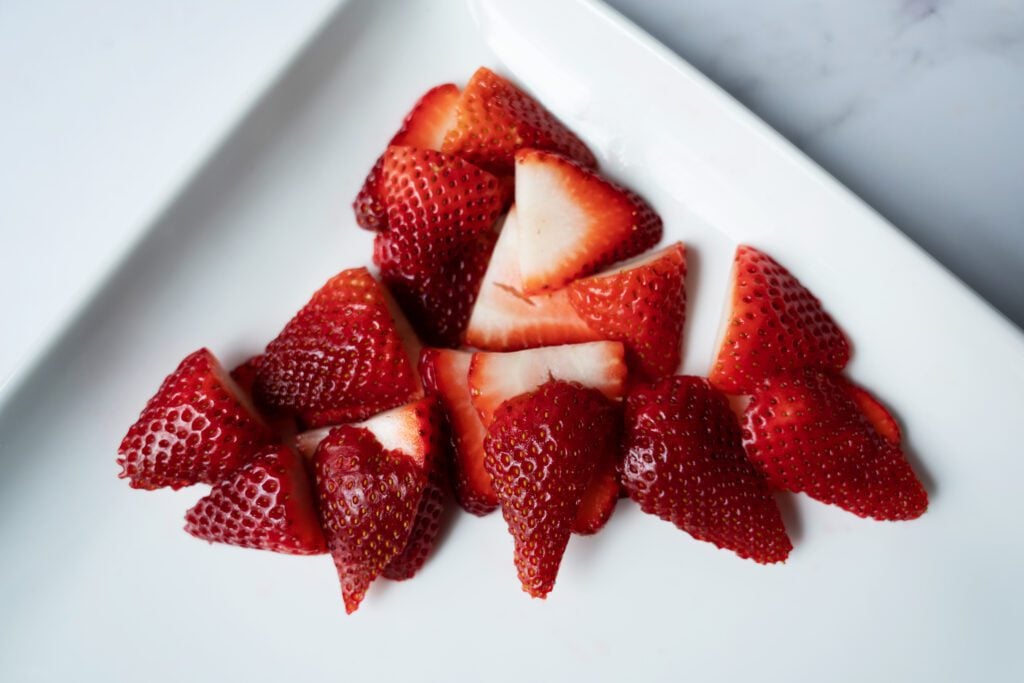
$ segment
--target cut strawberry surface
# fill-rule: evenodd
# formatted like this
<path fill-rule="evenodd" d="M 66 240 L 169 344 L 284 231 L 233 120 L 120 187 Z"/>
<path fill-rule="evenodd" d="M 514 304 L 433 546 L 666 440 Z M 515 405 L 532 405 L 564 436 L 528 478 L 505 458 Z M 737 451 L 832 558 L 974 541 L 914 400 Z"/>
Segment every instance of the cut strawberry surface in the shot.
<path fill-rule="evenodd" d="M 298 555 L 310 555 L 327 552 L 312 494 L 312 489 L 302 462 L 295 452 L 283 445 L 272 445 L 263 449 L 229 476 L 220 482 L 186 514 L 186 531 L 196 537 L 208 541 Z"/>
<path fill-rule="evenodd" d="M 515 151 L 523 148 L 534 148 L 559 152 L 589 167 L 596 167 L 596 159 L 583 142 L 539 103 L 514 85 L 483 66 L 474 73 L 460 97 L 456 108 L 457 124 L 447 135 L 441 150 L 456 155 L 500 175 L 511 173 Z"/>
<path fill-rule="evenodd" d="M 622 343 L 616 342 L 590 342 L 588 343 L 546 347 L 506 353 L 488 352 L 475 353 L 470 364 L 468 379 L 471 397 L 485 427 L 489 426 L 496 410 L 503 402 L 518 395 L 532 391 L 549 380 L 576 382 L 585 387 L 596 389 L 612 400 L 622 397 L 627 374 Z"/>
<path fill-rule="evenodd" d="M 524 149 L 516 153 L 515 200 L 519 221 L 519 262 L 523 293 L 531 294 L 558 289 L 575 279 L 592 274 L 613 263 L 636 256 L 656 244 L 662 237 L 662 221 L 652 208 L 637 195 L 560 155 L 531 149 Z"/>
<path fill-rule="evenodd" d="M 117 463 L 122 467 L 121 478 L 127 478 L 132 488 L 149 489 L 168 487 L 176 489 L 197 483 L 215 484 L 254 456 L 261 447 L 273 441 L 273 434 L 257 414 L 248 396 L 237 386 L 210 351 L 204 348 L 188 355 L 164 381 L 145 407 L 120 444 Z"/>
<path fill-rule="evenodd" d="M 367 407 L 377 411 L 396 406 L 423 395 L 416 372 L 390 313 L 382 289 L 364 267 L 344 271 L 327 282 L 268 345 L 258 372 L 254 391 L 262 404 L 299 413 L 308 427 L 337 423 L 365 415 Z"/>
<path fill-rule="evenodd" d="M 575 281 L 568 286 L 569 300 L 580 317 L 604 338 L 624 342 L 629 368 L 650 379 L 657 379 L 674 373 L 680 365 L 686 302 L 685 288 L 686 262 L 685 248 L 680 242 L 606 272 Z"/>
<path fill-rule="evenodd" d="M 787 270 L 768 255 L 752 247 L 741 245 L 736 251 L 729 307 L 724 319 L 722 339 L 709 379 L 715 387 L 728 393 L 751 393 L 766 379 L 791 371 L 806 368 L 841 370 L 849 359 L 849 346 L 843 332 L 823 309 L 818 299 Z"/>
<path fill-rule="evenodd" d="M 390 141 L 389 145 L 401 145 L 430 150 L 440 150 L 445 134 L 454 127 L 456 120 L 455 108 L 459 100 L 459 89 L 453 84 L 443 84 L 429 90 L 420 98 L 405 118 L 399 130 Z M 357 223 L 365 229 L 377 231 L 387 228 L 387 213 L 380 193 L 384 164 L 383 154 L 374 164 L 353 204 Z"/>
<path fill-rule="evenodd" d="M 899 445 L 902 439 L 901 430 L 897 421 L 882 403 L 869 392 L 861 387 L 848 382 L 848 387 L 855 401 L 863 414 L 878 433 L 891 443 Z"/>
<path fill-rule="evenodd" d="M 860 516 L 884 520 L 904 520 L 919 517 L 928 508 L 927 494 L 898 445 L 886 439 L 865 415 L 845 380 L 837 375 L 811 370 L 771 378 L 754 393 L 744 415 L 744 443 L 749 459 L 761 469 L 774 486 L 796 492 L 803 492 L 820 501 L 838 506 Z"/>
<path fill-rule="evenodd" d="M 638 387 L 627 396 L 622 482 L 629 495 L 646 512 L 671 522 L 694 537 L 761 563 L 783 562 L 792 548 L 777 506 L 761 476 L 745 458 L 738 424 L 726 397 L 717 391 L 703 378 L 674 376 L 649 386 Z"/>
<path fill-rule="evenodd" d="M 498 500 L 489 475 L 483 465 L 484 454 L 483 443 L 486 432 L 479 415 L 472 404 L 468 382 L 468 374 L 472 353 L 446 349 L 427 349 L 421 354 L 420 371 L 426 389 L 439 397 L 447 413 L 454 453 L 455 495 L 461 506 L 472 514 L 485 515 L 497 508 Z"/>
<path fill-rule="evenodd" d="M 600 336 L 577 313 L 571 304 L 566 289 L 529 297 L 522 293 L 518 245 L 519 223 L 515 206 L 508 213 L 482 282 L 465 334 L 466 343 L 479 349 L 501 351 L 509 351 L 542 346 L 598 340 Z"/>
<path fill-rule="evenodd" d="M 502 507 L 502 512 L 515 543 L 515 563 L 523 590 L 535 597 L 543 598 L 551 591 L 582 500 L 597 463 L 610 456 L 605 451 L 616 448 L 616 407 L 599 391 L 571 383 L 551 380 L 534 391 L 514 397 L 498 408 L 485 440 L 485 465 L 491 476 Z"/>
<path fill-rule="evenodd" d="M 589 484 L 585 490 L 572 527 L 574 533 L 585 535 L 595 534 L 606 524 L 612 515 L 620 495 L 621 488 L 617 471 L 617 457 L 608 457 L 596 464 Z M 614 447 L 609 449 L 608 456 L 614 456 L 618 449 Z"/>

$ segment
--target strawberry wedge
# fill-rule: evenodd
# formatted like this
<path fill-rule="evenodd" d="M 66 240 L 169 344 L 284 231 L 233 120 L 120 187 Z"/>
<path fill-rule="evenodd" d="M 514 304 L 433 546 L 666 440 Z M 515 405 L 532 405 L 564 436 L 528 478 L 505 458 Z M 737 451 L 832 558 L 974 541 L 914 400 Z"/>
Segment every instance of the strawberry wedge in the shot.
<path fill-rule="evenodd" d="M 429 150 L 440 150 L 443 140 L 456 121 L 455 109 L 459 99 L 459 89 L 453 84 L 443 84 L 430 89 L 420 98 L 405 118 L 399 130 L 392 138 L 389 144 L 406 146 Z M 358 225 L 368 230 L 378 231 L 387 228 L 387 216 L 380 192 L 380 187 L 383 177 L 384 155 L 375 162 L 353 204 Z"/>
<path fill-rule="evenodd" d="M 516 153 L 515 200 L 520 220 L 519 243 L 519 261 L 523 292 L 531 294 L 558 289 L 575 279 L 589 275 L 618 261 L 636 256 L 656 244 L 662 237 L 662 221 L 650 206 L 634 193 L 611 182 L 573 161 L 557 154 L 524 148 Z"/>
<path fill-rule="evenodd" d="M 509 351 L 544 346 L 599 340 L 600 336 L 576 311 L 570 302 L 568 292 L 564 290 L 530 296 L 523 295 L 519 264 L 518 244 L 520 228 L 516 207 L 514 205 L 507 216 L 482 282 L 466 329 L 465 340 L 468 345 L 484 350 Z"/>

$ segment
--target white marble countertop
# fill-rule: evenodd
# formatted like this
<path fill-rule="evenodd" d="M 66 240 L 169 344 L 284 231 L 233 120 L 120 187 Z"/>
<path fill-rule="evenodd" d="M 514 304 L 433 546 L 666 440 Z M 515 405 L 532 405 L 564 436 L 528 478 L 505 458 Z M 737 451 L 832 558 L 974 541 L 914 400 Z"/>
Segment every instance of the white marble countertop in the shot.
<path fill-rule="evenodd" d="M 610 0 L 611 4 L 702 70 L 854 190 L 1015 322 L 1024 327 L 1024 4 L 1016 0 L 774 0 L 768 3 L 745 0 Z M 152 221 L 246 110 L 256 91 L 301 48 L 311 30 L 343 0 L 180 0 L 174 3 L 138 3 L 131 0 L 57 1 L 8 0 L 0 10 L 0 149 L 5 157 L 0 169 L 0 309 L 5 314 L 0 344 L 0 388 L 17 367 L 88 299 L 96 284 L 134 242 L 99 257 L 95 244 L 120 243 L 140 225 Z"/>

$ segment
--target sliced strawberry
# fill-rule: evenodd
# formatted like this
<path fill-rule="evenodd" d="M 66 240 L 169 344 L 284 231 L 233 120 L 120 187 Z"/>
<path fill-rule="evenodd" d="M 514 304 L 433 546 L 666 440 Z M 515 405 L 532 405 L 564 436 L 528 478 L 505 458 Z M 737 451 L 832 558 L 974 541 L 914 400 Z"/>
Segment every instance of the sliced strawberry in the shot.
<path fill-rule="evenodd" d="M 389 228 L 375 237 L 374 261 L 381 268 L 382 278 L 427 343 L 457 346 L 466 325 L 497 236 L 494 227 L 507 202 L 507 189 L 497 178 L 465 161 L 436 152 L 408 147 L 389 147 L 384 156 L 380 194 L 389 215 Z"/>
<path fill-rule="evenodd" d="M 471 397 L 485 427 L 490 425 L 495 411 L 503 402 L 517 395 L 532 391 L 551 379 L 576 382 L 586 387 L 597 389 L 611 399 L 619 399 L 622 395 L 627 374 L 622 343 L 617 342 L 591 342 L 587 343 L 547 347 L 506 353 L 488 352 L 475 353 L 470 364 L 468 379 Z"/>
<path fill-rule="evenodd" d="M 594 172 L 560 155 L 525 148 L 515 154 L 515 199 L 519 220 L 519 261 L 523 291 L 528 295 L 557 289 L 576 279 L 593 273 L 613 263 L 639 254 L 656 244 L 662 237 L 662 221 L 652 208 L 637 195 L 601 177 Z"/>
<path fill-rule="evenodd" d="M 628 493 L 644 510 L 674 524 L 694 537 L 761 563 L 783 562 L 792 548 L 778 508 L 763 479 L 744 456 L 740 430 L 727 398 L 702 378 L 674 376 L 649 386 L 638 387 L 627 396 L 622 481 Z"/>
<path fill-rule="evenodd" d="M 617 457 L 607 457 L 604 461 L 597 463 L 589 484 L 585 491 L 572 527 L 574 533 L 585 535 L 594 534 L 602 528 L 611 517 L 620 496 L 621 489 L 617 469 Z M 618 451 L 613 449 L 608 454 L 613 456 Z"/>
<path fill-rule="evenodd" d="M 323 530 L 337 569 L 347 613 L 352 613 L 358 608 L 369 586 L 406 547 L 420 507 L 427 476 L 422 463 L 402 451 L 386 450 L 368 429 L 345 425 L 334 429 L 319 445 L 313 462 Z"/>
<path fill-rule="evenodd" d="M 176 489 L 197 483 L 213 484 L 224 478 L 254 456 L 261 447 L 273 440 L 273 435 L 257 414 L 248 396 L 240 390 L 210 351 L 204 348 L 187 356 L 165 380 L 143 410 L 120 444 L 117 463 L 122 467 L 121 478 L 127 478 L 132 488 L 149 489 L 168 487 Z"/>
<path fill-rule="evenodd" d="M 685 319 L 686 298 L 685 289 L 686 263 L 685 249 L 681 241 L 659 251 L 613 269 L 572 283 L 568 287 L 570 303 L 582 319 L 604 338 L 623 342 L 630 368 L 649 379 L 657 379 L 675 372 L 681 363 L 682 331 Z"/>
<path fill-rule="evenodd" d="M 327 282 L 268 345 L 257 373 L 255 392 L 261 404 L 299 413 L 306 425 L 312 427 L 365 417 L 367 409 L 378 412 L 423 395 L 414 366 L 396 328 L 381 287 L 363 267 L 342 272 Z"/>
<path fill-rule="evenodd" d="M 772 485 L 791 491 L 803 492 L 820 501 L 838 506 L 860 516 L 886 520 L 905 520 L 919 517 L 928 508 L 927 494 L 898 445 L 883 437 L 862 411 L 847 382 L 837 375 L 811 369 L 769 379 L 754 393 L 744 415 L 744 443 L 749 459 L 763 471 Z"/>
<path fill-rule="evenodd" d="M 848 386 L 857 405 L 876 431 L 892 444 L 899 445 L 902 440 L 901 430 L 897 421 L 879 400 L 866 390 L 849 382 Z"/>
<path fill-rule="evenodd" d="M 430 89 L 419 99 L 404 120 L 399 130 L 390 141 L 389 145 L 403 145 L 422 149 L 439 150 L 447 132 L 454 127 L 456 120 L 455 108 L 459 100 L 459 89 L 453 84 L 443 84 Z M 387 214 L 379 192 L 385 158 L 381 156 L 374 164 L 353 204 L 357 223 L 365 229 L 377 231 L 387 227 Z"/>
<path fill-rule="evenodd" d="M 196 537 L 208 541 L 298 555 L 313 555 L 327 551 L 306 471 L 300 458 L 290 449 L 279 444 L 266 447 L 227 478 L 222 480 L 186 514 L 186 531 Z"/>
<path fill-rule="evenodd" d="M 709 379 L 715 387 L 728 393 L 750 393 L 764 380 L 786 372 L 806 368 L 841 370 L 849 359 L 849 345 L 843 333 L 833 320 L 822 308 L 818 299 L 787 270 L 766 254 L 746 245 L 737 248 L 733 270 L 730 307 L 724 317 L 721 343 Z"/>
<path fill-rule="evenodd" d="M 598 391 L 573 383 L 551 380 L 532 392 L 513 397 L 499 408 L 485 440 L 485 466 L 490 473 L 501 504 L 504 517 L 515 542 L 515 562 L 523 589 L 532 596 L 543 598 L 553 588 L 560 563 L 583 497 L 597 462 L 613 457 L 606 452 L 616 447 L 616 407 Z"/>
<path fill-rule="evenodd" d="M 297 431 L 295 416 L 287 412 L 260 405 L 254 405 L 263 420 L 282 442 L 289 442 L 293 440 Z M 245 394 L 252 395 L 258 369 L 263 360 L 263 355 L 259 354 L 251 357 L 231 370 L 230 376 Z"/>
<path fill-rule="evenodd" d="M 507 216 L 482 282 L 465 334 L 467 344 L 484 350 L 509 351 L 541 346 L 598 340 L 600 336 L 572 309 L 566 289 L 528 297 L 523 294 L 519 266 L 518 237 L 519 225 L 514 205 Z"/>
<path fill-rule="evenodd" d="M 417 401 L 382 413 L 351 426 L 369 431 L 384 450 L 403 453 L 422 465 L 427 475 L 427 480 L 415 521 L 404 549 L 388 563 L 383 572 L 386 579 L 401 580 L 411 578 L 424 563 L 434 545 L 447 498 L 448 482 L 447 431 L 444 424 L 444 416 L 440 402 L 435 396 L 428 396 Z M 307 458 L 314 457 L 319 445 L 338 427 L 324 427 L 302 433 L 296 437 L 296 448 Z"/>
<path fill-rule="evenodd" d="M 485 515 L 497 508 L 498 502 L 490 477 L 483 465 L 483 443 L 486 431 L 476 410 L 472 405 L 468 383 L 468 372 L 472 356 L 469 352 L 427 348 L 421 353 L 420 372 L 427 390 L 439 396 L 448 416 L 455 459 L 455 493 L 460 505 L 472 514 Z"/>
<path fill-rule="evenodd" d="M 444 152 L 460 156 L 499 175 L 512 172 L 514 154 L 518 149 L 526 147 L 559 152 L 589 167 L 597 166 L 596 159 L 583 142 L 539 103 L 507 80 L 484 67 L 480 67 L 474 74 L 458 99 L 456 125 L 447 135 L 441 148 Z"/>

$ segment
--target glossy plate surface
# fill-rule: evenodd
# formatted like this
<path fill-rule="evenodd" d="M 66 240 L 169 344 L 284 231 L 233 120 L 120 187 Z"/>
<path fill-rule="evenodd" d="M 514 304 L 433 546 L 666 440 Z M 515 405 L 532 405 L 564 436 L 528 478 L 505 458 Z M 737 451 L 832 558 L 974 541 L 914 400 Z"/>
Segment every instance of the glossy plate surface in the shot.
<path fill-rule="evenodd" d="M 586 2 L 353 2 L 326 22 L 305 53 L 268 94 L 22 383 L 0 399 L 0 585 L 4 594 L 0 678 L 7 680 L 281 680 L 282 674 L 306 680 L 681 680 L 708 681 L 1021 680 L 1020 636 L 1024 459 L 1016 436 L 1024 409 L 1024 341 L 1020 333 L 837 183 L 692 69 L 605 8 Z M 856 351 L 848 372 L 894 408 L 934 502 L 924 519 L 904 524 L 871 523 L 800 497 L 781 497 L 797 548 L 786 566 L 764 568 L 702 544 L 623 501 L 604 533 L 571 541 L 556 589 L 546 602 L 531 600 L 518 589 L 503 520 L 458 514 L 433 559 L 411 583 L 377 583 L 357 615 L 345 617 L 333 568 L 328 558 L 295 558 L 199 543 L 181 531 L 183 513 L 202 491 L 138 493 L 116 478 L 115 451 L 122 434 L 161 379 L 186 353 L 205 344 L 230 364 L 258 351 L 321 283 L 342 268 L 369 263 L 371 237 L 356 228 L 348 205 L 369 166 L 416 95 L 437 82 L 464 81 L 478 64 L 490 65 L 520 81 L 589 142 L 609 174 L 643 193 L 665 218 L 667 239 L 684 239 L 691 258 L 685 371 L 706 374 L 736 243 L 748 242 L 771 252 L 817 293 L 851 337 Z"/>

